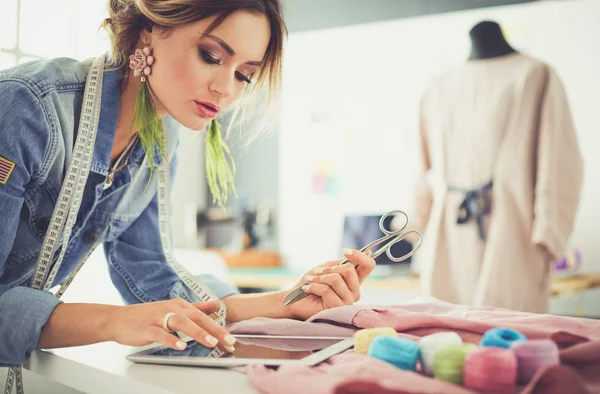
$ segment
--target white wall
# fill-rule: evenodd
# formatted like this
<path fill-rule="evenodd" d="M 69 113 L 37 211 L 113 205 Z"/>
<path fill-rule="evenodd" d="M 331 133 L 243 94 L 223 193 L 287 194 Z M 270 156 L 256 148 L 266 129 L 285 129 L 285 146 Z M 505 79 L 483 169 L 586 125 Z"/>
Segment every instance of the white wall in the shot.
<path fill-rule="evenodd" d="M 470 49 L 468 30 L 481 19 L 494 19 L 504 26 L 507 37 L 516 49 L 539 58 L 554 67 L 566 86 L 585 162 L 585 179 L 580 211 L 571 244 L 583 251 L 584 271 L 600 271 L 600 247 L 595 239 L 600 219 L 600 208 L 594 203 L 600 189 L 600 156 L 596 151 L 600 145 L 600 120 L 597 116 L 600 91 L 600 54 L 596 40 L 600 35 L 600 0 L 574 0 L 570 1 L 548 1 L 462 12 L 320 31 L 291 34 L 285 59 L 283 105 L 280 142 L 280 243 L 282 252 L 291 267 L 302 269 L 339 256 L 342 218 L 346 212 L 384 212 L 390 209 L 408 208 L 411 165 L 415 142 L 417 101 L 432 77 L 467 59 Z M 318 194 L 311 188 L 314 175 L 328 173 L 334 191 L 341 186 L 339 194 Z"/>

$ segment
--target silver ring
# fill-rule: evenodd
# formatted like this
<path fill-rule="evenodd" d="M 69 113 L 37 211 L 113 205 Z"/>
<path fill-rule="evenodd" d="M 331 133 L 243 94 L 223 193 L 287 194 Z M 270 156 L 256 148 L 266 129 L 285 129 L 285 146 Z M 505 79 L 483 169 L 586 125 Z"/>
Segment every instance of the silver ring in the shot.
<path fill-rule="evenodd" d="M 162 327 L 168 332 L 173 332 L 168 326 L 168 322 L 171 317 L 175 315 L 175 313 L 171 312 L 170 312 L 166 314 L 165 315 L 162 320 Z"/>

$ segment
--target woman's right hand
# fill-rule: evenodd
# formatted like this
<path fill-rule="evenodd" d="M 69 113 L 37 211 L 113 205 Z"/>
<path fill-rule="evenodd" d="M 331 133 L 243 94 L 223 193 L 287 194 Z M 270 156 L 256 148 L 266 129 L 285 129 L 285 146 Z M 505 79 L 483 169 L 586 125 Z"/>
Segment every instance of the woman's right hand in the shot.
<path fill-rule="evenodd" d="M 217 311 L 220 305 L 220 300 L 207 302 L 189 303 L 182 298 L 170 300 L 139 304 L 115 308 L 111 326 L 113 340 L 121 344 L 133 346 L 144 346 L 155 342 L 177 350 L 184 350 L 187 342 L 180 340 L 176 335 L 165 330 L 162 325 L 163 318 L 168 313 L 175 313 L 168 319 L 168 328 L 174 332 L 180 332 L 192 338 L 203 345 L 212 348 L 217 345 L 228 352 L 233 352 L 236 339 L 228 331 L 217 324 L 209 315 Z"/>

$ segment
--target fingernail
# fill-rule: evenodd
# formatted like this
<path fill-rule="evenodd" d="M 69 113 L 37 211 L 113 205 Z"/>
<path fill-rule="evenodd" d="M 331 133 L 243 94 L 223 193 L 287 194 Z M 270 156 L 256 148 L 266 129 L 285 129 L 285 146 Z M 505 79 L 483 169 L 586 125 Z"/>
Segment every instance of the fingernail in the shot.
<path fill-rule="evenodd" d="M 211 335 L 207 335 L 205 339 L 211 346 L 216 346 L 217 342 L 218 344 L 218 339 Z"/>
<path fill-rule="evenodd" d="M 312 281 L 314 278 L 315 277 L 311 275 L 307 275 L 306 277 L 305 275 L 305 280 L 308 282 Z"/>
<path fill-rule="evenodd" d="M 313 269 L 313 273 L 318 274 L 320 274 L 324 272 L 324 268 L 320 267 L 318 267 Z"/>
<path fill-rule="evenodd" d="M 180 350 L 184 350 L 187 346 L 186 342 L 182 341 L 178 341 L 177 343 L 176 341 L 176 347 Z"/>
<path fill-rule="evenodd" d="M 230 345 L 234 345 L 237 341 L 237 340 L 234 336 L 230 335 L 226 335 L 224 338 L 226 342 Z"/>
<path fill-rule="evenodd" d="M 226 346 L 225 348 L 228 352 L 233 353 L 235 351 L 235 347 L 231 346 Z"/>
<path fill-rule="evenodd" d="M 303 287 L 302 285 L 302 290 L 305 291 L 307 291 L 309 289 L 310 285 L 304 285 Z"/>
<path fill-rule="evenodd" d="M 352 249 L 344 248 L 343 250 L 343 254 L 346 255 L 353 255 L 354 251 Z"/>

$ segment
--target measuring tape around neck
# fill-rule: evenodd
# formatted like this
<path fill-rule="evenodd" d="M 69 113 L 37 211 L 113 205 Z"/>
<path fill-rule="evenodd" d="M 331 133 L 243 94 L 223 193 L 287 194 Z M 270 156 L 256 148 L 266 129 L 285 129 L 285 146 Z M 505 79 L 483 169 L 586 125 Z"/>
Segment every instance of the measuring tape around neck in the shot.
<path fill-rule="evenodd" d="M 79 126 L 72 157 L 53 212 L 38 258 L 30 287 L 34 289 L 47 291 L 51 286 L 61 265 L 73 227 L 75 223 L 90 165 L 99 117 L 99 112 L 103 73 L 103 62 L 98 59 L 93 64 L 88 74 L 84 93 Z M 9 368 L 5 390 L 5 394 L 11 394 L 13 383 L 16 379 L 17 394 L 23 394 L 22 371 L 21 365 Z M 49 272 L 62 231 L 66 227 L 60 254 L 51 272 Z"/>
<path fill-rule="evenodd" d="M 75 225 L 85 186 L 90 170 L 99 119 L 101 100 L 104 63 L 103 58 L 97 58 L 93 62 L 87 77 L 83 99 L 80 121 L 72 158 L 69 164 L 66 177 L 61 188 L 53 214 L 39 254 L 31 284 L 31 288 L 47 291 L 51 289 L 64 257 L 72 231 Z M 170 195 L 170 168 L 167 158 L 163 158 L 158 169 L 158 199 L 159 231 L 164 254 L 167 262 L 174 270 L 183 282 L 187 286 L 204 302 L 218 298 L 213 292 L 176 261 L 172 251 L 169 207 Z M 16 380 L 17 394 L 24 394 L 21 366 L 14 366 L 9 368 L 4 394 L 12 394 L 12 388 Z M 64 282 L 56 294 L 59 299 L 64 293 L 91 254 L 101 242 L 108 229 L 106 229 Z M 226 323 L 226 307 L 222 301 L 215 321 L 223 327 Z M 63 242 L 60 253 L 53 267 L 52 262 L 64 228 Z M 222 354 L 221 349 L 215 348 L 211 354 L 214 358 Z M 165 134 L 165 144 L 167 139 Z"/>

